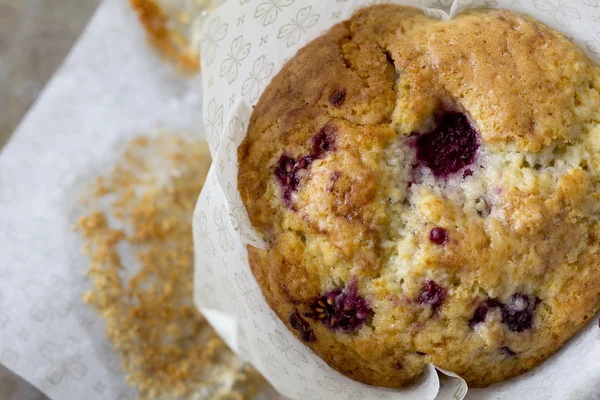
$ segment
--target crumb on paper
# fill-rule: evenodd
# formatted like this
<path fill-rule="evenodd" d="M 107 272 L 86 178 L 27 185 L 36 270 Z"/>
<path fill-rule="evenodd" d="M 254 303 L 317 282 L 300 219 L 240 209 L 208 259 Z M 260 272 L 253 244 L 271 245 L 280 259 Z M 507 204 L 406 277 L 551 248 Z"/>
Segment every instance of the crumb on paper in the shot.
<path fill-rule="evenodd" d="M 84 237 L 84 250 L 90 259 L 88 274 L 92 287 L 82 298 L 106 321 L 106 335 L 121 358 L 121 364 L 129 384 L 137 388 L 141 399 L 163 398 L 168 399 L 249 399 L 264 388 L 264 381 L 252 367 L 238 359 L 228 348 L 195 307 L 192 300 L 193 262 L 192 214 L 210 164 L 210 157 L 206 143 L 184 134 L 163 133 L 151 138 L 140 137 L 130 141 L 123 155 L 111 170 L 88 188 L 83 200 L 85 212 L 74 228 Z M 134 262 L 122 255 L 124 247 L 136 255 Z"/>
<path fill-rule="evenodd" d="M 184 10 L 175 12 L 173 16 L 165 10 L 161 5 L 161 0 L 156 1 L 152 0 L 130 0 L 131 5 L 137 14 L 141 24 L 144 28 L 151 43 L 157 49 L 169 60 L 174 62 L 181 71 L 192 74 L 197 73 L 200 69 L 200 62 L 199 55 L 192 45 L 188 36 L 185 31 L 190 24 L 192 19 L 190 13 Z"/>

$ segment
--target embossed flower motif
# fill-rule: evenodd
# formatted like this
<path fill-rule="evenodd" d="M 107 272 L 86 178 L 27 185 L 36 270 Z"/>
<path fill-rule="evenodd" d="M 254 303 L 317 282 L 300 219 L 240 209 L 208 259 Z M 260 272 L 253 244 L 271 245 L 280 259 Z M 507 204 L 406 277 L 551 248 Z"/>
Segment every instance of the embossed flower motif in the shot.
<path fill-rule="evenodd" d="M 117 354 L 113 350 L 112 345 L 107 341 L 103 341 L 100 347 L 101 349 L 99 356 L 102 361 L 103 365 L 105 365 L 110 373 L 116 376 L 120 376 L 123 372 L 121 368 L 121 363 L 120 359 Z"/>
<path fill-rule="evenodd" d="M 258 298 L 254 293 L 250 285 L 250 281 L 245 271 L 240 273 L 235 273 L 235 280 L 236 284 L 241 291 L 243 296 L 245 299 L 248 307 L 252 313 L 262 312 L 263 308 Z"/>
<path fill-rule="evenodd" d="M 53 385 L 57 385 L 64 380 L 69 379 L 80 381 L 87 374 L 87 367 L 81 361 L 82 357 L 77 346 L 78 342 L 73 338 L 68 338 L 65 343 L 61 346 L 51 342 L 44 343 L 39 351 L 41 356 L 50 363 L 45 375 L 47 380 Z"/>
<path fill-rule="evenodd" d="M 1 279 L 5 282 L 10 279 L 14 275 L 14 271 L 8 268 L 8 261 L 5 266 L 1 269 L 0 270 L 0 279 Z"/>
<path fill-rule="evenodd" d="M 227 211 L 225 205 L 215 208 L 213 216 L 215 224 L 217 227 L 219 238 L 219 243 L 223 251 L 227 252 L 228 251 L 233 250 L 234 246 L 233 236 L 229 230 L 229 220 Z"/>
<path fill-rule="evenodd" d="M 271 374 L 277 378 L 279 378 L 283 375 L 288 375 L 287 369 L 281 362 L 277 361 L 271 353 L 268 347 L 262 340 L 258 339 L 255 343 L 254 347 L 257 351 L 262 362 L 266 365 L 267 369 Z"/>
<path fill-rule="evenodd" d="M 590 40 L 586 41 L 586 44 L 587 48 L 591 53 L 600 55 L 600 32 L 596 33 L 596 37 Z"/>
<path fill-rule="evenodd" d="M 289 6 L 294 3 L 295 0 L 269 0 L 265 2 L 260 4 L 259 4 L 255 12 L 255 18 L 262 19 L 264 26 L 270 25 L 276 20 L 279 13 L 285 7 Z"/>
<path fill-rule="evenodd" d="M 27 282 L 23 289 L 24 294 L 29 298 L 36 299 L 28 311 L 31 318 L 39 322 L 48 322 L 58 317 L 63 318 L 67 316 L 71 310 L 71 302 L 69 298 L 66 294 L 66 283 L 61 279 L 54 277 L 50 283 L 46 284 L 33 280 Z M 50 295 L 46 296 L 47 292 Z"/>
<path fill-rule="evenodd" d="M 200 52 L 207 65 L 211 65 L 214 61 L 216 52 L 220 41 L 224 39 L 227 34 L 228 28 L 228 24 L 223 22 L 220 17 L 216 17 L 206 24 L 200 44 Z"/>
<path fill-rule="evenodd" d="M 308 29 L 316 25 L 320 17 L 320 15 L 312 11 L 312 7 L 308 6 L 300 9 L 297 14 L 296 17 L 292 18 L 292 22 L 281 27 L 278 34 L 278 39 L 284 39 L 288 48 L 298 43 L 301 37 L 306 31 Z"/>
<path fill-rule="evenodd" d="M 246 318 L 246 312 L 243 306 L 236 293 L 232 283 L 228 278 L 223 277 L 221 280 L 222 287 L 227 294 L 229 296 L 230 300 L 234 302 L 234 309 L 240 317 Z"/>
<path fill-rule="evenodd" d="M 253 240 L 253 234 L 252 227 L 247 214 L 241 198 L 238 191 L 234 188 L 232 184 L 228 182 L 227 193 L 234 230 L 246 238 L 246 239 Z"/>
<path fill-rule="evenodd" d="M 226 146 L 226 152 L 228 161 L 230 162 L 234 160 L 234 155 L 236 154 L 238 145 L 244 137 L 246 132 L 245 129 L 245 124 L 241 121 L 239 117 L 235 116 L 229 121 L 229 132 L 228 139 Z M 237 164 L 237 158 L 236 161 Z"/>
<path fill-rule="evenodd" d="M 195 218 L 194 225 L 195 237 L 198 241 L 200 247 L 210 255 L 214 256 L 216 253 L 214 244 L 211 239 L 208 231 L 207 220 L 206 216 L 204 212 L 200 212 Z"/>
<path fill-rule="evenodd" d="M 263 55 L 255 60 L 252 71 L 249 78 L 244 81 L 242 88 L 242 94 L 244 95 L 250 94 L 250 101 L 253 102 L 257 99 L 267 80 L 272 75 L 274 64 L 266 62 L 266 57 Z"/>
<path fill-rule="evenodd" d="M 569 27 L 574 20 L 580 20 L 581 18 L 578 10 L 570 6 L 571 3 L 565 0 L 532 0 L 536 8 L 547 13 L 560 25 Z"/>
<path fill-rule="evenodd" d="M 211 285 L 207 283 L 202 286 L 202 287 L 200 291 L 200 297 L 201 299 L 207 307 L 212 308 L 216 308 L 218 305 L 216 298 L 216 292 L 215 288 Z"/>
<path fill-rule="evenodd" d="M 239 117 L 235 116 L 230 120 L 229 127 L 229 134 L 231 139 L 233 143 L 238 144 L 243 140 L 246 134 L 245 124 Z"/>
<path fill-rule="evenodd" d="M 269 337 L 272 344 L 282 352 L 284 353 L 288 361 L 292 364 L 299 367 L 302 363 L 306 364 L 308 362 L 306 356 L 292 346 L 289 342 L 287 338 L 279 331 L 275 330 L 275 333 L 269 333 Z"/>
<path fill-rule="evenodd" d="M 600 7 L 600 0 L 583 0 L 583 3 L 588 6 L 590 7 L 594 7 L 595 8 Z"/>
<path fill-rule="evenodd" d="M 308 382 L 307 377 L 299 373 L 296 373 L 297 378 L 305 382 Z"/>
<path fill-rule="evenodd" d="M 8 368 L 12 368 L 16 367 L 20 359 L 20 356 L 16 352 L 11 349 L 5 349 L 0 356 L 0 363 Z"/>
<path fill-rule="evenodd" d="M 228 84 L 231 84 L 237 77 L 242 61 L 247 58 L 250 52 L 251 45 L 250 42 L 244 42 L 243 36 L 240 35 L 232 41 L 230 50 L 227 54 L 227 56 L 221 65 L 220 70 L 220 77 L 227 77 Z"/>
<path fill-rule="evenodd" d="M 102 395 L 104 392 L 106 388 L 106 384 L 103 382 L 99 380 L 98 380 L 93 387 L 94 390 L 97 394 Z"/>
<path fill-rule="evenodd" d="M 325 376 L 323 381 L 317 381 L 320 387 L 339 396 L 344 400 L 357 400 L 366 399 L 365 395 L 361 392 L 345 384 L 338 381 L 337 379 Z"/>
<path fill-rule="evenodd" d="M 209 263 L 201 263 L 199 266 L 199 270 L 204 271 L 206 271 L 207 274 L 211 276 L 214 276 L 214 272 L 211 264 Z"/>
<path fill-rule="evenodd" d="M 231 126 L 232 122 L 230 120 L 230 133 L 227 138 L 227 140 L 225 144 L 227 160 L 229 162 L 231 162 L 237 149 L 237 147 L 233 141 L 232 139 L 231 130 Z"/>
<path fill-rule="evenodd" d="M 208 105 L 207 112 L 205 120 L 205 127 L 207 138 L 212 151 L 216 151 L 220 141 L 220 135 L 223 129 L 223 106 L 217 105 L 215 99 L 212 99 Z"/>

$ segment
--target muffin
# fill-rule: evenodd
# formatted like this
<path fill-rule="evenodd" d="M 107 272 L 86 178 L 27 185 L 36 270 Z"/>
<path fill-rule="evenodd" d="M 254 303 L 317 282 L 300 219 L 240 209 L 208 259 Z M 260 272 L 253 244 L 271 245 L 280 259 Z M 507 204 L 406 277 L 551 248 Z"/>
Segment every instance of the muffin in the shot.
<path fill-rule="evenodd" d="M 456 372 L 474 387 L 482 387 L 523 373 L 545 360 L 594 317 L 600 306 L 600 194 L 600 68 L 562 35 L 526 16 L 504 10 L 471 10 L 448 22 L 430 19 L 417 9 L 391 5 L 364 8 L 300 50 L 271 82 L 254 108 L 246 138 L 239 149 L 239 189 L 253 226 L 266 239 L 267 250 L 248 247 L 251 268 L 268 303 L 292 332 L 332 367 L 351 378 L 373 386 L 404 387 L 417 378 L 428 363 Z"/>

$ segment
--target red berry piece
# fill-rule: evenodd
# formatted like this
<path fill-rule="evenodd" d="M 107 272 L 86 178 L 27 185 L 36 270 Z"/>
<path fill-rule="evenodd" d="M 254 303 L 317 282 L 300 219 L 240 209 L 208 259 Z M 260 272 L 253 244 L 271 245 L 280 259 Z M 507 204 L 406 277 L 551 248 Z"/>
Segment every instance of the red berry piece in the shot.
<path fill-rule="evenodd" d="M 368 306 L 366 300 L 359 295 L 357 285 L 354 280 L 347 287 L 343 288 L 338 287 L 321 296 L 316 299 L 309 305 L 311 312 L 304 314 L 309 318 L 320 321 L 327 327 L 332 330 L 337 330 L 346 332 L 350 332 L 359 328 L 365 323 L 372 312 Z"/>
<path fill-rule="evenodd" d="M 339 107 L 344 103 L 346 96 L 346 90 L 343 88 L 337 88 L 331 95 L 329 98 L 329 102 L 335 107 Z"/>
<path fill-rule="evenodd" d="M 469 327 L 474 328 L 478 324 L 486 321 L 488 313 L 492 308 L 501 307 L 503 306 L 502 303 L 495 299 L 489 299 L 481 304 L 475 311 L 473 316 L 469 322 Z"/>
<path fill-rule="evenodd" d="M 278 180 L 282 188 L 282 197 L 284 202 L 289 209 L 293 209 L 292 199 L 292 195 L 298 188 L 300 184 L 300 171 L 310 168 L 313 161 L 320 158 L 326 153 L 334 150 L 336 129 L 329 125 L 325 125 L 312 139 L 311 154 L 295 159 L 283 153 L 275 167 L 274 173 Z"/>
<path fill-rule="evenodd" d="M 302 317 L 297 310 L 292 314 L 290 315 L 289 320 L 291 327 L 296 330 L 299 331 L 301 339 L 305 342 L 314 342 L 316 339 L 314 332 L 310 327 L 310 324 L 305 320 Z"/>
<path fill-rule="evenodd" d="M 436 283 L 432 280 L 427 280 L 418 299 L 420 304 L 429 305 L 433 308 L 434 312 L 440 307 L 441 307 L 447 295 L 447 290 Z"/>
<path fill-rule="evenodd" d="M 475 161 L 476 155 L 479 145 L 479 141 L 478 134 L 465 115 L 460 113 L 448 113 L 443 116 L 441 121 L 433 131 L 423 134 L 416 140 L 417 152 L 417 159 L 419 163 L 429 168 L 436 177 L 445 177 L 454 173 L 471 164 Z"/>
<path fill-rule="evenodd" d="M 438 245 L 442 245 L 446 243 L 448 239 L 448 235 L 447 231 L 443 228 L 439 227 L 434 227 L 430 232 L 429 238 L 431 242 L 436 244 Z"/>
<path fill-rule="evenodd" d="M 517 293 L 512 295 L 508 302 L 502 308 L 502 322 L 507 326 L 510 331 L 519 332 L 532 328 L 535 308 L 539 302 L 539 298 L 533 298 L 523 293 Z"/>
<path fill-rule="evenodd" d="M 516 354 L 516 352 L 515 352 L 508 347 L 504 346 L 499 349 L 501 355 L 505 356 L 506 357 L 514 357 Z"/>

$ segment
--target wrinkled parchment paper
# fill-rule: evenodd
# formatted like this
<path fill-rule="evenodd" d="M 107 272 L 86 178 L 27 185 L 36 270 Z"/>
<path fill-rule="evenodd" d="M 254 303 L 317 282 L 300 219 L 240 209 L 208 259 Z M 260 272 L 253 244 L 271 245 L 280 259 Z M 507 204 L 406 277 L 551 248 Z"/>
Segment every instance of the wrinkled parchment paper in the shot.
<path fill-rule="evenodd" d="M 237 189 L 237 148 L 245 136 L 252 108 L 265 88 L 284 63 L 302 47 L 334 24 L 349 18 L 358 7 L 387 2 L 422 7 L 429 16 L 446 20 L 470 7 L 500 7 L 526 13 L 563 32 L 598 62 L 600 55 L 600 0 L 410 0 L 380 1 L 374 0 L 232 0 L 210 15 L 204 23 L 200 42 L 204 96 L 203 105 L 205 128 L 214 162 L 194 214 L 194 232 L 196 260 L 195 300 L 197 305 L 233 350 L 256 367 L 281 394 L 296 399 L 432 399 L 439 393 L 439 399 L 462 399 L 467 393 L 466 382 L 447 372 L 440 378 L 431 364 L 419 382 L 403 391 L 369 387 L 346 378 L 329 367 L 290 333 L 266 303 L 249 267 L 245 245 L 264 247 L 262 240 L 252 228 Z M 594 320 L 555 356 L 539 367 L 521 377 L 484 389 L 470 390 L 468 397 L 474 399 L 537 399 L 588 398 L 600 397 L 600 330 Z"/>
<path fill-rule="evenodd" d="M 135 15 L 125 0 L 106 0 L 100 7 L 73 50 L 0 154 L 0 363 L 36 386 L 52 399 L 63 400 L 99 399 L 106 400 L 134 400 L 136 395 L 124 382 L 125 374 L 120 370 L 118 357 L 111 352 L 111 347 L 103 338 L 104 324 L 98 316 L 82 303 L 79 295 L 89 288 L 84 274 L 90 262 L 83 256 L 79 234 L 72 232 L 71 227 L 79 215 L 76 201 L 85 186 L 107 170 L 120 155 L 129 139 L 140 134 L 148 134 L 160 126 L 173 130 L 201 131 L 201 80 L 180 76 L 171 65 L 160 60 L 149 46 Z M 12 400 L 7 392 L 0 385 L 0 400 Z M 24 391 L 14 395 L 26 396 Z"/>

